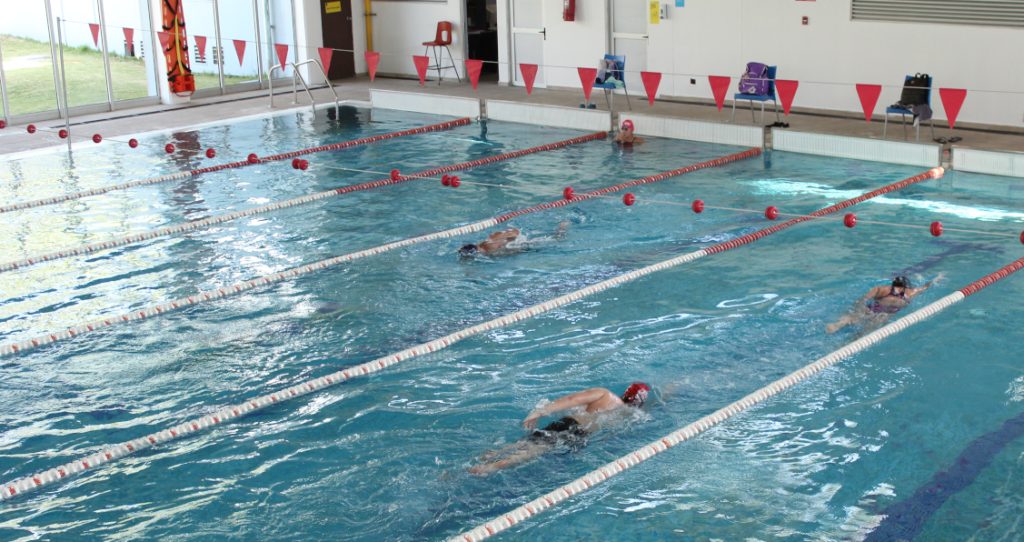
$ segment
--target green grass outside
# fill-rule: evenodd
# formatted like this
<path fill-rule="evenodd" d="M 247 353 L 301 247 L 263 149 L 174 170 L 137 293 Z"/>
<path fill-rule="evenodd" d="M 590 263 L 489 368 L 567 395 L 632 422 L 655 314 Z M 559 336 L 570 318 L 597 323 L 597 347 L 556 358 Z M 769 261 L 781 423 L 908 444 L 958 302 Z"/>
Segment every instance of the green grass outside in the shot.
<path fill-rule="evenodd" d="M 56 95 L 49 43 L 7 35 L 0 35 L 0 47 L 2 51 L 10 110 L 9 115 L 18 115 L 56 109 Z M 71 107 L 106 102 L 107 97 L 102 55 L 100 51 L 83 46 L 74 48 L 64 47 L 64 56 L 69 100 Z M 113 54 L 109 56 L 114 100 L 141 98 L 148 96 L 145 62 L 141 59 Z M 196 89 L 215 87 L 219 85 L 218 74 L 195 73 Z M 254 73 L 251 77 L 225 75 L 225 86 L 257 79 Z M 163 69 L 163 59 L 158 62 Z"/>

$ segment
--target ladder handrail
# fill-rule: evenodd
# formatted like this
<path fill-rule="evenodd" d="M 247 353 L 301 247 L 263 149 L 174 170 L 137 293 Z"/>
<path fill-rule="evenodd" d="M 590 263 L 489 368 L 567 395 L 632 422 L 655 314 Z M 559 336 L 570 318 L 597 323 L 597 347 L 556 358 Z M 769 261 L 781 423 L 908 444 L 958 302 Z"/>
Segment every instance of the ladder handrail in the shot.
<path fill-rule="evenodd" d="M 318 67 L 334 97 L 336 106 L 338 106 L 340 99 L 320 61 L 316 59 L 309 59 L 296 63 L 295 62 L 289 63 L 293 71 L 292 77 L 293 83 L 293 104 L 297 104 L 297 92 L 296 77 L 300 81 L 311 101 L 315 113 L 315 100 L 312 95 L 308 85 L 298 69 L 300 67 L 309 64 L 314 64 Z M 268 74 L 270 107 L 274 108 L 273 79 L 274 70 L 280 70 L 283 72 L 286 68 L 283 63 L 271 67 Z"/>

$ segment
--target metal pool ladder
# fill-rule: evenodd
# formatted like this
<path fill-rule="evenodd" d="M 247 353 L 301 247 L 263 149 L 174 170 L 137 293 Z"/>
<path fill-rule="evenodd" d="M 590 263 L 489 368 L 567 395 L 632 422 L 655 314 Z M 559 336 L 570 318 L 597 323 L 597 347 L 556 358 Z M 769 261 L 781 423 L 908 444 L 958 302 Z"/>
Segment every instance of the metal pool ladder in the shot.
<path fill-rule="evenodd" d="M 311 102 L 311 106 L 315 114 L 315 100 L 305 79 L 301 74 L 298 68 L 305 65 L 310 64 L 316 65 L 324 77 L 328 87 L 334 96 L 336 107 L 339 107 L 339 97 L 321 63 L 316 59 L 309 59 L 298 63 L 290 62 L 293 72 L 293 104 L 297 104 L 297 89 L 296 80 L 300 81 Z M 281 70 L 282 72 L 286 69 L 283 63 L 271 67 L 268 78 L 269 82 L 269 90 L 270 108 L 274 108 L 274 95 L 273 74 L 275 70 Z"/>

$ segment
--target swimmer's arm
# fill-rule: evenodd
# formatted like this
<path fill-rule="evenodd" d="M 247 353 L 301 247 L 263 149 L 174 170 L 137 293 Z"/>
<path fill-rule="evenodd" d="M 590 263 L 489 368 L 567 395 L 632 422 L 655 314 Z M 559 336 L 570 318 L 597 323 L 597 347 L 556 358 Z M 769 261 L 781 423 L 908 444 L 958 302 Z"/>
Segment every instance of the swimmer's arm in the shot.
<path fill-rule="evenodd" d="M 913 291 L 907 297 L 912 298 L 919 294 L 923 292 L 934 285 L 936 285 L 944 279 L 944 273 L 940 272 L 935 278 L 925 283 L 922 287 L 911 290 Z"/>
<path fill-rule="evenodd" d="M 526 417 L 522 423 L 523 427 L 530 429 L 534 429 L 537 424 L 537 420 L 545 416 L 576 407 L 588 405 L 603 398 L 610 392 L 603 388 L 592 388 L 587 390 L 568 395 L 546 404 L 534 410 Z"/>

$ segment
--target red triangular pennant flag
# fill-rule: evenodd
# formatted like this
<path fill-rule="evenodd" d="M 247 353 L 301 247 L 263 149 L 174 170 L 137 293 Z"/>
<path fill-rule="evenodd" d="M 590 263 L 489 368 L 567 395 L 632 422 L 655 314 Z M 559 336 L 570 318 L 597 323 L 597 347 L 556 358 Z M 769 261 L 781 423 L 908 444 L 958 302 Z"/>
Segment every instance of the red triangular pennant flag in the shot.
<path fill-rule="evenodd" d="M 580 79 L 585 99 L 585 101 L 589 102 L 593 86 L 596 78 L 597 70 L 596 68 L 590 68 L 578 67 L 578 72 Z"/>
<path fill-rule="evenodd" d="M 784 115 L 788 116 L 790 112 L 793 100 L 799 84 L 797 80 L 776 80 L 775 83 L 778 94 L 783 106 Z"/>
<path fill-rule="evenodd" d="M 373 82 L 379 65 L 380 57 L 380 53 L 372 51 L 366 51 L 364 56 L 368 66 L 368 70 L 371 82 Z"/>
<path fill-rule="evenodd" d="M 318 52 L 320 59 L 321 65 L 325 74 L 330 74 L 330 68 L 333 56 L 333 48 L 318 47 Z"/>
<path fill-rule="evenodd" d="M 195 35 L 194 37 L 196 46 L 198 49 L 198 53 L 201 58 L 205 58 L 206 54 L 205 49 L 207 38 L 206 36 Z"/>
<path fill-rule="evenodd" d="M 943 107 L 946 112 L 948 123 L 951 130 L 954 126 L 967 93 L 967 89 L 944 88 L 940 88 L 939 92 Z"/>
<path fill-rule="evenodd" d="M 532 92 L 538 68 L 538 65 L 534 64 L 520 63 L 519 67 L 526 87 L 527 93 L 529 96 Z"/>
<path fill-rule="evenodd" d="M 279 61 L 282 68 L 286 65 L 288 56 L 288 48 L 289 48 L 287 44 L 276 44 L 274 45 Z"/>
<path fill-rule="evenodd" d="M 233 41 L 240 67 L 243 63 L 246 45 L 246 41 L 237 39 L 234 39 Z"/>
<path fill-rule="evenodd" d="M 731 77 L 727 76 L 721 76 L 711 75 L 707 77 L 712 90 L 716 105 L 718 110 L 721 111 L 723 107 L 725 98 L 728 88 L 731 83 Z"/>
<path fill-rule="evenodd" d="M 129 50 L 133 49 L 133 45 L 134 29 L 127 27 L 123 27 L 123 31 L 126 43 L 127 43 Z"/>
<path fill-rule="evenodd" d="M 170 42 L 170 33 L 163 31 L 158 32 L 158 37 L 161 44 L 162 49 L 166 52 L 168 50 Z"/>
<path fill-rule="evenodd" d="M 870 122 L 876 105 L 882 89 L 881 85 L 861 84 L 856 84 L 856 90 L 858 94 L 865 117 L 866 122 Z"/>
<path fill-rule="evenodd" d="M 429 63 L 429 59 L 427 56 L 417 55 L 413 55 L 413 59 L 417 73 L 418 72 L 419 80 L 422 87 L 425 83 L 426 71 L 428 67 Z"/>
<path fill-rule="evenodd" d="M 662 77 L 661 72 L 652 72 L 642 71 L 640 75 L 648 97 L 649 105 L 653 105 Z"/>
<path fill-rule="evenodd" d="M 467 59 L 465 62 L 467 76 L 471 83 L 472 89 L 477 90 L 482 68 L 483 60 Z"/>
<path fill-rule="evenodd" d="M 94 41 L 94 46 L 98 47 L 98 42 L 99 32 L 100 28 L 98 24 L 94 23 L 89 23 L 89 27 Z"/>

